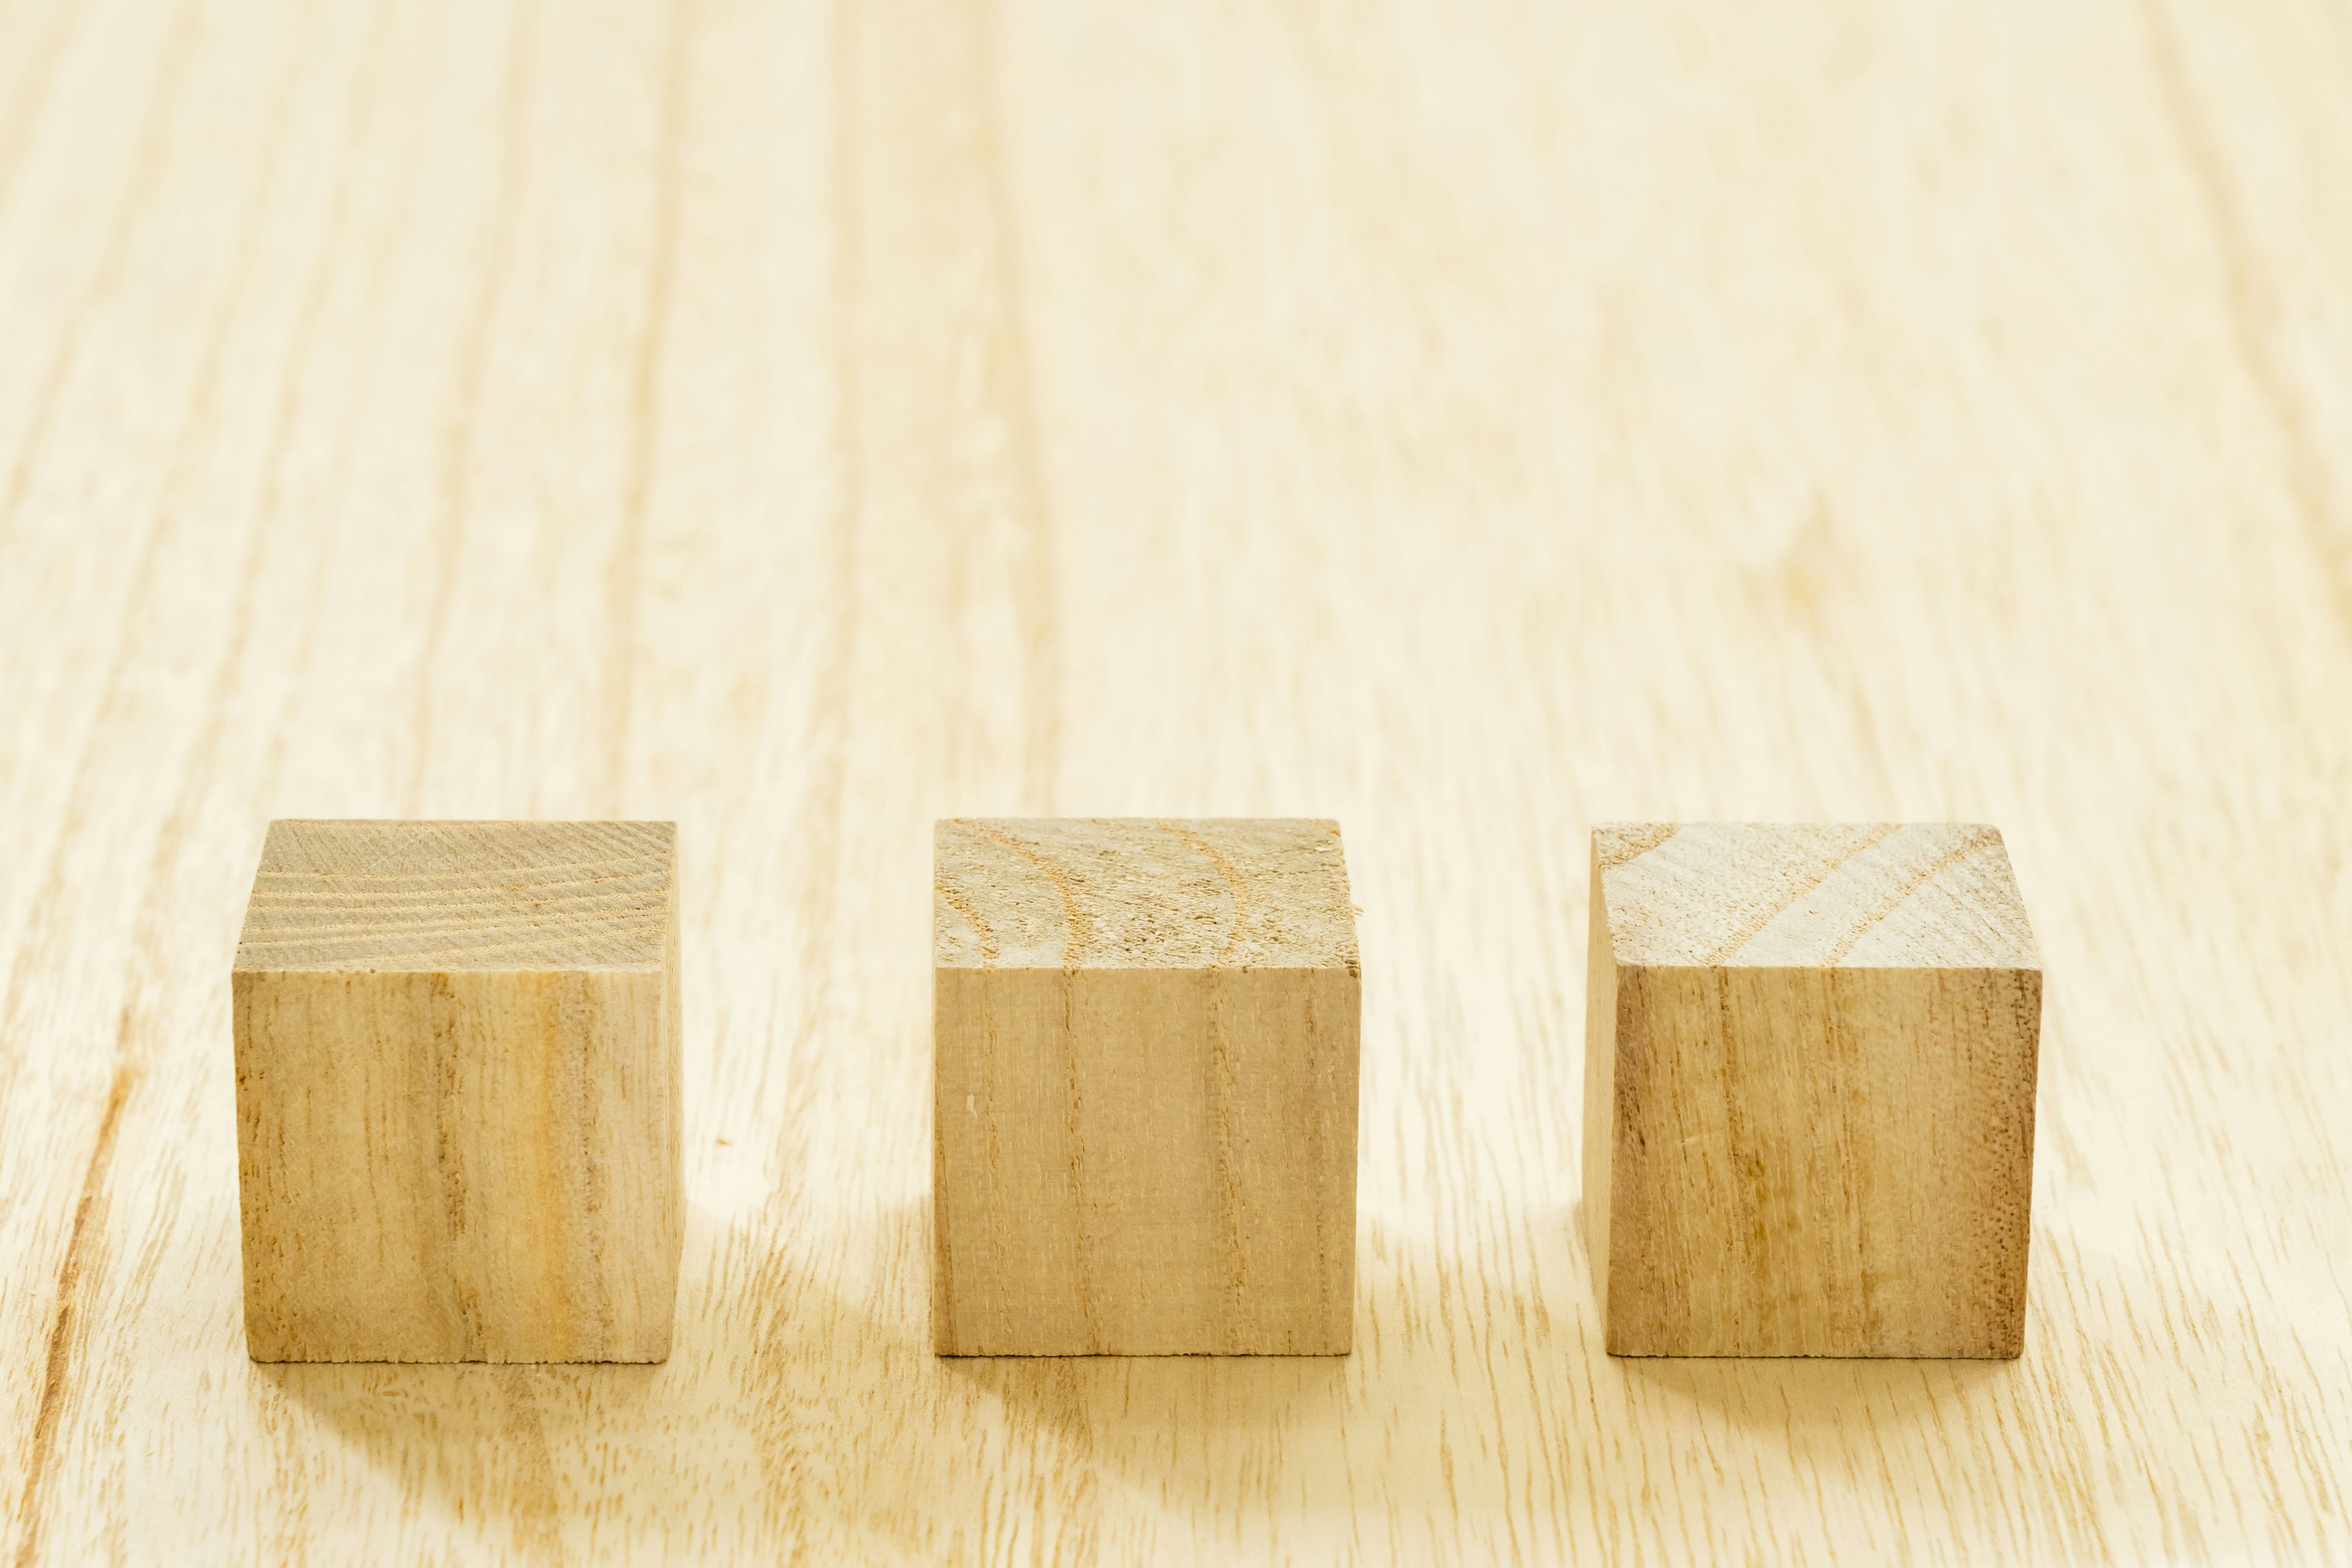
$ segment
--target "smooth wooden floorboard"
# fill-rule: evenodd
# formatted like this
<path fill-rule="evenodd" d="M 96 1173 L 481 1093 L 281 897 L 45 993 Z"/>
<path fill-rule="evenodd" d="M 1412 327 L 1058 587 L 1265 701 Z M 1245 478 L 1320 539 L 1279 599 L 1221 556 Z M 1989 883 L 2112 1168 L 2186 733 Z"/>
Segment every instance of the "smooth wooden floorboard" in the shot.
<path fill-rule="evenodd" d="M 2331 1561 L 2352 1552 L 2352 14 L 2340 4 L 1329 5 L 328 0 L 0 0 L 0 1561 L 736 1559 L 836 1561 Z M 688 1209 L 674 1357 L 645 1368 L 255 1366 L 241 1336 L 228 961 L 268 820 L 400 816 L 678 822 Z M 2024 1355 L 2013 1363 L 1616 1363 L 1602 1355 L 1579 1221 L 1589 827 L 1623 821 L 1988 822 L 2002 830 L 2046 970 Z M 940 816 L 1328 816 L 1343 826 L 1364 970 L 1354 1353 L 1337 1362 L 945 1362 L 929 1353 L 929 825 Z"/>

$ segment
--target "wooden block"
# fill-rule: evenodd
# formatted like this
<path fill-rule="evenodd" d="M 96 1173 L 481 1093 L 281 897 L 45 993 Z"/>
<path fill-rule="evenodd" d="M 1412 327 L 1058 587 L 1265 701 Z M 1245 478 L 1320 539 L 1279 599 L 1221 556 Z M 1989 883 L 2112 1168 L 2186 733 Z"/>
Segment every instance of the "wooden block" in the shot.
<path fill-rule="evenodd" d="M 2037 949 L 1999 833 L 1973 826 L 1696 826 L 1604 825 L 1593 833 L 1585 1149 L 1585 1217 L 1610 1352 L 1620 1355 L 2016 1357 L 2022 1348 L 2041 973 Z"/>
<path fill-rule="evenodd" d="M 1360 971 L 1340 836 L 1328 820 L 1063 820 L 943 821 L 935 829 L 935 1344 L 940 1354 L 1344 1354 L 1351 1348 Z"/>
<path fill-rule="evenodd" d="M 256 1361 L 662 1361 L 669 1352 L 682 1228 L 678 945 L 672 824 L 281 821 L 270 825 L 233 974 L 247 1350 Z"/>

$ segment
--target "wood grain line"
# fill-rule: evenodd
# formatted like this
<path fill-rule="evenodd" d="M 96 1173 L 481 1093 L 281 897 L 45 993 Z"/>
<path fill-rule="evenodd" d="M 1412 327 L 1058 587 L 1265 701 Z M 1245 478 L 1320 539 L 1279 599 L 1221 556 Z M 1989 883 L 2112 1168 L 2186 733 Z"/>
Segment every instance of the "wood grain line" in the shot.
<path fill-rule="evenodd" d="M 1827 969 L 1841 963 L 1861 940 L 1916 893 L 1955 865 L 1987 847 L 1991 840 L 1982 835 L 1957 842 L 1905 880 L 1869 910 L 1861 921 L 1831 948 L 1822 965 Z"/>
<path fill-rule="evenodd" d="M 1066 1174 L 1071 1213 L 1079 1217 L 1071 1233 L 1076 1302 L 1089 1351 L 1098 1353 L 1105 1348 L 1093 1239 L 1087 1218 L 1091 1213 L 1087 1150 L 1084 1123 L 1086 1101 L 1078 1054 L 1080 1035 L 1076 1018 L 1078 975 L 1067 970 L 1060 990 L 1061 1010 L 1059 1038 L 1065 1075 L 1063 1088 L 1064 1131 L 1069 1152 Z M 998 1115 L 992 1102 L 992 1121 Z"/>
<path fill-rule="evenodd" d="M 1621 868 L 1661 847 L 1675 837 L 1679 830 L 1680 824 L 1652 825 L 1642 834 L 1629 837 L 1626 843 L 1600 858 L 1600 868 L 1604 872 Z"/>
<path fill-rule="evenodd" d="M 616 904 L 577 910 L 515 910 L 499 919 L 475 915 L 420 921 L 353 921 L 328 924 L 274 928 L 284 934 L 257 935 L 247 938 L 242 945 L 254 950 L 290 946 L 345 937 L 382 937 L 441 932 L 456 935 L 514 931 L 562 931 L 572 930 L 610 931 L 620 925 L 637 926 L 659 923 L 663 913 L 656 905 Z"/>
<path fill-rule="evenodd" d="M 370 248 L 370 266 L 361 320 L 358 366 L 333 439 L 329 493 L 347 502 L 350 476 L 371 388 L 374 384 L 384 335 L 386 291 L 394 275 L 392 263 L 413 227 L 425 138 L 415 132 L 425 94 L 407 98 L 406 134 L 396 139 L 405 149 L 387 242 Z M 298 671 L 310 668 L 348 507 L 338 504 L 322 521 L 303 531 L 316 541 L 311 567 L 299 599 L 299 629 L 291 665 Z M 268 726 L 269 740 L 258 777 L 271 787 L 282 776 L 289 737 L 290 700 L 281 701 Z M 264 532 L 286 513 L 283 468 L 273 467 L 263 500 Z M 289 378 L 280 417 L 290 421 L 297 395 Z M 432 16 L 433 31 L 446 22 L 451 0 L 440 0 Z M 371 57 L 362 72 L 372 84 L 382 72 L 381 59 Z M 258 798 L 267 804 L 270 791 L 265 787 Z"/>
<path fill-rule="evenodd" d="M 539 0 L 516 0 L 507 49 L 497 181 L 488 218 L 490 238 L 466 310 L 454 399 L 442 431 L 440 481 L 430 543 L 429 584 L 422 609 L 425 630 L 416 665 L 412 712 L 411 758 L 403 798 L 406 817 L 424 816 L 433 746 L 434 686 L 456 588 L 470 501 L 474 434 L 489 363 L 489 348 L 509 269 L 524 187 Z"/>
<path fill-rule="evenodd" d="M 519 900 L 552 910 L 606 909 L 661 893 L 661 870 L 655 868 L 612 876 L 545 882 L 521 878 L 506 879 L 492 876 L 449 881 L 447 886 L 400 886 L 387 892 L 373 885 L 384 879 L 344 879 L 304 873 L 258 878 L 252 908 L 298 917 L 310 910 L 340 908 L 362 896 L 371 910 L 449 909 L 452 912 L 478 907 L 512 908 Z"/>
<path fill-rule="evenodd" d="M 88 14 L 91 8 L 75 0 L 53 0 L 25 66 L 26 84 L 10 104 L 4 132 L 0 132 L 0 222 L 5 219 L 25 163 L 29 161 L 29 145 L 41 121 L 57 73 L 57 62 L 71 32 L 67 24 Z"/>
<path fill-rule="evenodd" d="M 340 867 L 324 869 L 268 870 L 257 873 L 257 883 L 278 889 L 282 884 L 338 886 L 353 883 L 416 884 L 415 893 L 432 893 L 445 887 L 454 891 L 468 888 L 554 888 L 603 885 L 661 872 L 658 856 L 635 854 L 619 858 L 523 865 L 494 873 L 450 869 L 410 872 L 347 869 Z M 549 872 L 605 871 L 610 875 L 544 880 Z M 291 896 L 289 890 L 274 893 L 273 897 Z"/>
<path fill-rule="evenodd" d="M 1230 1342 L 1238 1342 L 1244 1330 L 1244 1312 L 1248 1298 L 1249 1277 L 1245 1244 L 1252 1228 L 1234 1131 L 1246 1102 L 1226 1016 L 1226 979 L 1222 968 L 1213 968 L 1205 976 L 1209 993 L 1210 1080 L 1214 1174 L 1219 1193 L 1217 1214 L 1224 1245 L 1223 1328 Z"/>
<path fill-rule="evenodd" d="M 1177 837 L 1211 862 L 1228 886 L 1234 900 L 1234 914 L 1226 940 L 1219 955 L 1210 967 L 1221 968 L 1229 961 L 1239 943 L 1249 906 L 1249 897 L 1244 880 L 1237 875 L 1231 862 L 1205 837 L 1176 822 L 1166 819 L 1155 819 L 1155 826 Z"/>
<path fill-rule="evenodd" d="M 661 102 L 654 166 L 655 232 L 646 275 L 644 316 L 631 382 L 632 429 L 624 488 L 621 535 L 606 580 L 611 630 L 605 640 L 607 691 L 612 711 L 605 763 L 607 811 L 615 817 L 625 814 L 627 743 L 631 727 L 646 528 L 660 427 L 660 377 L 672 307 L 683 184 L 682 163 L 688 101 L 688 89 L 697 15 L 696 0 L 673 0 L 664 54 Z"/>
<path fill-rule="evenodd" d="M 0 552 L 6 549 L 29 489 L 36 458 L 48 444 L 68 374 L 83 344 L 100 304 L 118 289 L 133 225 L 148 204 L 160 171 L 165 132 L 173 119 L 194 47 L 196 0 L 184 0 L 175 11 L 133 142 L 134 152 L 95 265 L 67 316 L 68 324 L 39 374 L 31 417 L 26 421 L 5 489 L 0 489 Z"/>
<path fill-rule="evenodd" d="M 371 900 L 462 894 L 475 891 L 518 892 L 530 890 L 626 887 L 664 871 L 658 853 L 633 853 L 624 857 L 540 862 L 521 859 L 489 868 L 446 867 L 414 872 L 349 868 L 341 866 L 264 870 L 257 874 L 257 889 L 272 899 L 303 896 L 339 896 L 343 890 L 363 888 Z M 365 862 L 373 866 L 385 863 L 379 855 Z M 465 826 L 444 823 L 445 829 Z"/>
<path fill-rule="evenodd" d="M 1064 910 L 1067 938 L 1062 966 L 1066 971 L 1077 969 L 1082 955 L 1091 947 L 1094 938 L 1091 920 L 1050 858 L 1040 854 L 1014 837 L 983 820 L 957 818 L 958 823 L 1008 849 L 1024 860 L 1055 889 Z"/>
<path fill-rule="evenodd" d="M 2200 199 L 2221 277 L 2225 311 L 2241 363 L 2278 437 L 2287 495 L 2326 587 L 2339 634 L 2352 641 L 2352 531 L 2338 525 L 2330 470 L 2313 431 L 2312 416 L 2276 347 L 2280 312 L 2275 291 L 2259 261 L 2229 165 L 2201 112 L 2164 0 L 2138 0 L 2152 71 L 2185 165 Z"/>
<path fill-rule="evenodd" d="M 92 1223 L 116 1152 L 122 1111 L 136 1076 L 130 1056 L 131 1007 L 124 1006 L 118 1029 L 115 1065 L 92 1152 L 87 1163 L 55 1289 L 56 1301 L 44 1353 L 41 1390 L 26 1457 L 19 1513 L 26 1523 L 16 1556 L 17 1568 L 28 1568 L 38 1560 L 43 1521 L 42 1494 L 54 1453 L 75 1343 L 79 1295 L 102 1230 Z"/>
<path fill-rule="evenodd" d="M 1234 901 L 1234 915 L 1225 942 L 1208 975 L 1210 1057 L 1215 1175 L 1221 1196 L 1218 1215 L 1224 1237 L 1225 1272 L 1223 1300 L 1226 1334 L 1238 1341 L 1244 1330 L 1243 1315 L 1248 1297 L 1248 1272 L 1245 1240 L 1252 1229 L 1234 1135 L 1243 1100 L 1243 1090 L 1225 1016 L 1227 998 L 1223 970 L 1238 945 L 1248 904 L 1247 889 L 1228 859 L 1203 836 L 1166 818 L 1154 823 L 1210 861 L 1226 883 Z M 1312 1061 L 1312 1006 L 1309 1001 L 1308 1051 Z M 1321 1222 L 1319 1205 L 1311 1205 L 1318 1226 Z"/>
<path fill-rule="evenodd" d="M 824 202 L 829 330 L 817 364 L 831 379 L 829 453 L 833 490 L 824 529 L 832 606 L 812 688 L 804 751 L 810 761 L 804 827 L 811 852 L 801 857 L 796 899 L 808 908 L 838 910 L 855 710 L 854 688 L 859 629 L 858 538 L 865 512 L 858 346 L 861 240 L 856 174 L 858 159 L 856 0 L 838 0 L 826 17 L 835 96 L 823 122 L 832 136 Z M 769 1156 L 780 1174 L 765 1200 L 763 1213 L 782 1215 L 797 1198 L 796 1177 L 804 1166 L 811 1128 L 818 1118 L 819 1077 L 810 1060 L 841 984 L 820 922 L 812 922 L 802 934 L 801 961 L 810 983 L 782 1051 L 761 1051 L 761 1058 L 780 1058 L 785 1081 Z"/>
<path fill-rule="evenodd" d="M 1016 581 L 1016 600 L 1028 661 L 1025 682 L 1029 738 L 1025 797 L 1036 816 L 1055 816 L 1055 777 L 1060 757 L 1061 640 L 1054 521 L 1046 492 L 1018 233 L 1019 218 L 1003 148 L 1004 132 L 997 45 L 1002 24 L 993 0 L 982 0 L 973 10 L 974 148 L 987 196 L 992 259 L 1002 291 L 1003 384 L 998 389 L 1009 431 L 1013 507 L 1029 542 L 1027 569 Z"/>
<path fill-rule="evenodd" d="M 1000 952 L 999 941 L 992 930 L 982 921 L 971 900 L 958 890 L 945 879 L 934 876 L 935 893 L 972 927 L 981 949 L 982 970 L 996 968 Z"/>
<path fill-rule="evenodd" d="M 482 908 L 511 910 L 521 905 L 552 914 L 630 908 L 661 893 L 656 872 L 560 884 L 485 882 L 445 889 L 404 888 L 386 897 L 360 887 L 277 889 L 257 894 L 248 907 L 275 919 L 296 924 L 310 917 L 347 908 L 356 897 L 365 896 L 369 910 L 407 914 L 445 911 L 458 919 Z"/>
<path fill-rule="evenodd" d="M 833 391 L 831 456 L 835 490 L 825 529 L 833 613 L 812 695 L 808 752 L 818 761 L 810 789 L 811 841 L 821 847 L 809 855 L 809 895 L 817 908 L 834 908 L 840 898 L 842 826 L 845 818 L 856 706 L 855 679 L 859 641 L 860 532 L 866 521 L 860 363 L 862 217 L 858 203 L 859 94 L 856 0 L 839 0 L 829 18 L 835 98 L 828 121 L 834 137 L 830 163 L 832 338 L 828 345 Z M 832 995 L 833 974 L 813 946 L 807 959 L 818 976 L 813 1002 L 820 1005 Z"/>
<path fill-rule="evenodd" d="M 1848 862 L 1896 832 L 1900 825 L 1883 825 L 1874 836 L 1831 861 L 1819 873 L 1801 882 L 1784 900 L 1744 922 L 1727 942 L 1698 960 L 1701 967 L 1724 964 L 1789 909 L 1832 876 Z"/>

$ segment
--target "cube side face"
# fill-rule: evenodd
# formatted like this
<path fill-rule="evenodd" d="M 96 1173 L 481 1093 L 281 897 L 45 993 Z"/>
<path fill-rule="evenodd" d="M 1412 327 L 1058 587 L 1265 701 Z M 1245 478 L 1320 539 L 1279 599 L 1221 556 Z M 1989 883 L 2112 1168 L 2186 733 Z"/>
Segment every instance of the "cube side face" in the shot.
<path fill-rule="evenodd" d="M 234 977 L 242 1229 L 248 1352 L 258 1361 L 655 1361 L 669 1351 L 682 1222 L 677 999 L 675 962 L 657 969 L 426 973 L 240 971 Z"/>
<path fill-rule="evenodd" d="M 1616 973 L 1612 1221 L 1605 1332 L 1612 1354 L 2012 1357 L 2021 1351 L 2041 984 L 2039 970 L 1622 967 Z"/>
<path fill-rule="evenodd" d="M 936 972 L 935 1343 L 942 1354 L 1344 1353 L 1351 1347 L 1360 984 L 1355 973 L 1334 970 L 989 970 L 943 967 Z"/>

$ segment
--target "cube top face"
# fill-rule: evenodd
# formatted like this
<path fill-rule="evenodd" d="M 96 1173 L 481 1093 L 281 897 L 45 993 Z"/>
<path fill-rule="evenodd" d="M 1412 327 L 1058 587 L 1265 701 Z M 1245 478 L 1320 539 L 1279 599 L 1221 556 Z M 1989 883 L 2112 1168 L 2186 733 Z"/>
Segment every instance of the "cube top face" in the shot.
<path fill-rule="evenodd" d="M 258 1362 L 641 1362 L 665 1359 L 670 1347 L 684 1216 L 678 936 L 669 824 L 278 822 L 270 830 L 231 980 L 236 1077 L 242 1253 L 248 1352 Z"/>
<path fill-rule="evenodd" d="M 939 967 L 1080 969 L 1351 969 L 1359 963 L 1354 921 L 1338 825 L 1324 819 L 948 819 L 935 826 L 935 963 Z"/>
<path fill-rule="evenodd" d="M 2000 836 L 1990 826 L 1953 824 L 1871 825 L 1698 824 L 1605 824 L 1594 828 L 1594 857 L 1603 886 L 1611 942 L 1618 963 L 1651 967 L 1910 968 L 2039 970 L 2039 953 Z"/>
<path fill-rule="evenodd" d="M 236 970 L 424 972 L 646 969 L 663 965 L 669 931 L 676 829 L 667 822 L 453 822 L 280 820 L 270 824 L 238 948 Z"/>
<path fill-rule="evenodd" d="M 1342 1354 L 1352 1345 L 1360 973 L 1340 842 L 1330 822 L 1286 821 L 945 821 L 936 831 L 934 1196 L 934 1341 L 940 1353 L 982 1355 Z"/>
<path fill-rule="evenodd" d="M 1629 1355 L 2011 1357 L 2022 1348 L 2042 974 L 2030 928 L 1997 833 L 1953 825 L 1771 827 L 1696 825 L 1601 827 L 1594 834 L 1587 1041 L 1584 1214 L 1610 1352 Z"/>

